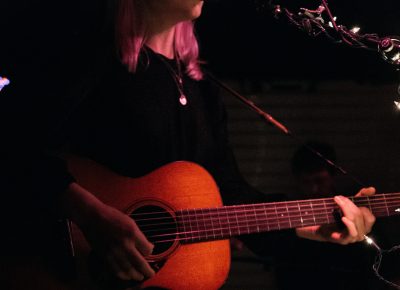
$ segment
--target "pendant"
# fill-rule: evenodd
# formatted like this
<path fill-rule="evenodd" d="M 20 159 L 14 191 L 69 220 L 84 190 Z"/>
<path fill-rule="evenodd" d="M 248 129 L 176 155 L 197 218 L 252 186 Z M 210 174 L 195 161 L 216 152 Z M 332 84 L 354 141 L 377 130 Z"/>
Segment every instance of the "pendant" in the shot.
<path fill-rule="evenodd" d="M 187 99 L 185 95 L 183 94 L 181 94 L 179 100 L 180 104 L 183 106 L 187 105 Z"/>

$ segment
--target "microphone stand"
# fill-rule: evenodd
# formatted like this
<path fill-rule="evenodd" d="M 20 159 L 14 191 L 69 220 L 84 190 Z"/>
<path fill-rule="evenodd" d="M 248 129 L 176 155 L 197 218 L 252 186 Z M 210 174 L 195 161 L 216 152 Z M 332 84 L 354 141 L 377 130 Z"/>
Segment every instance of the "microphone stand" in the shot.
<path fill-rule="evenodd" d="M 301 139 L 296 136 L 285 126 L 274 118 L 269 114 L 261 109 L 257 106 L 251 101 L 237 92 L 227 85 L 215 77 L 214 75 L 207 71 L 206 74 L 207 78 L 228 92 L 239 100 L 244 104 L 254 111 L 266 122 L 274 126 L 280 131 L 286 135 L 294 139 L 297 143 L 301 144 L 304 143 Z M 361 181 L 353 175 L 339 166 L 309 145 L 305 145 L 306 148 L 314 154 L 316 155 L 338 171 L 352 179 L 356 184 L 362 187 L 366 187 L 366 185 Z"/>

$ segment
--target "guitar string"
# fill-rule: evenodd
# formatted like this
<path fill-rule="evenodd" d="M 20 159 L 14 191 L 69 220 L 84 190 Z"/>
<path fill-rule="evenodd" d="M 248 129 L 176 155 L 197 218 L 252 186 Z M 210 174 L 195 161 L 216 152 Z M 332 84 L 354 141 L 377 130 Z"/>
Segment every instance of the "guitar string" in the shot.
<path fill-rule="evenodd" d="M 258 227 L 266 225 L 268 229 L 274 227 L 278 228 L 287 225 L 291 227 L 299 227 L 325 224 L 335 221 L 333 217 L 328 219 L 325 217 L 315 222 L 313 218 L 308 221 L 303 220 L 303 223 L 300 220 L 294 221 L 293 220 L 290 226 L 289 222 L 284 222 L 276 220 L 273 221 L 269 220 L 259 220 L 257 224 L 250 226 L 245 221 L 239 222 L 234 223 L 227 220 L 225 221 L 220 221 L 218 224 L 219 227 L 208 228 L 209 225 L 213 226 L 213 224 L 208 224 L 204 223 L 200 226 L 196 226 L 192 225 L 196 230 L 189 231 L 183 232 L 182 231 L 175 233 L 168 233 L 168 235 L 184 234 L 188 234 L 200 232 L 204 232 L 217 231 L 225 229 L 231 230 L 237 227 L 243 227 L 247 228 Z M 157 230 L 147 230 L 143 231 L 147 236 L 149 238 L 153 238 L 163 236 L 161 235 L 149 235 L 151 232 L 160 231 L 158 228 Z M 162 231 L 166 232 L 176 230 L 175 223 L 173 227 L 167 228 L 163 228 Z M 222 228 L 224 226 L 228 227 Z M 184 225 L 180 225 L 181 227 Z"/>
<path fill-rule="evenodd" d="M 206 240 L 219 239 L 231 236 L 242 233 L 257 232 L 250 229 L 248 225 L 239 225 L 230 227 L 228 222 L 228 227 L 223 228 L 221 223 L 219 228 L 211 229 L 200 229 L 196 231 L 191 231 L 171 233 L 162 235 L 156 235 L 159 237 L 165 237 L 172 236 L 175 238 L 164 240 L 154 241 L 154 243 L 162 243 L 171 242 L 177 240 L 201 240 L 208 239 Z M 266 227 L 264 228 L 272 231 L 273 230 L 285 229 L 289 228 L 289 221 L 282 225 L 278 222 L 273 224 L 266 220 L 262 220 L 267 222 L 258 224 L 258 229 L 261 227 Z M 323 224 L 335 221 L 332 215 L 327 220 L 325 216 L 323 219 L 325 220 L 309 224 L 309 225 L 318 224 Z M 181 238 L 182 237 L 176 238 L 174 237 L 181 235 L 193 234 L 194 233 L 198 234 L 203 233 L 203 235 L 187 237 Z M 304 224 L 298 223 L 298 226 L 304 226 Z M 237 230 L 237 233 L 232 234 L 231 232 Z M 224 233 L 223 230 L 228 230 L 229 232 Z M 246 229 L 241 231 L 241 227 L 242 228 Z M 211 230 L 212 234 L 208 235 Z M 222 233 L 215 233 L 219 231 Z M 246 221 L 242 221 L 243 224 Z M 257 226 L 253 226 L 254 229 Z M 276 219 L 273 220 L 276 222 Z M 151 238 L 152 236 L 148 237 Z"/>
<path fill-rule="evenodd" d="M 325 210 L 325 206 L 328 206 L 330 209 L 339 207 L 333 200 L 329 200 L 324 203 L 316 204 L 317 203 L 307 204 L 302 204 L 288 205 L 284 204 L 282 206 L 272 206 L 275 205 L 281 205 L 283 204 L 278 203 L 274 204 L 269 203 L 267 204 L 242 205 L 234 206 L 216 207 L 210 208 L 202 208 L 184 209 L 187 211 L 192 213 L 201 211 L 201 214 L 208 213 L 205 211 L 220 211 L 224 210 L 226 211 L 233 212 L 237 209 L 244 209 L 249 211 L 258 210 L 269 210 L 267 209 L 276 210 L 274 209 L 281 210 L 291 209 L 293 208 L 297 210 L 302 207 L 303 208 L 307 207 L 312 208 L 323 207 Z M 384 198 L 371 201 L 369 200 L 356 203 L 360 206 L 367 206 L 375 209 L 377 205 L 389 205 L 400 204 L 400 198 L 399 200 L 391 198 Z M 165 212 L 148 212 L 150 213 L 145 213 L 131 214 L 131 217 L 138 216 L 148 215 L 149 216 L 156 214 L 165 214 Z M 183 210 L 179 210 L 183 215 Z"/>
<path fill-rule="evenodd" d="M 333 213 L 335 210 L 339 212 L 340 208 L 336 205 L 332 206 L 327 205 L 326 207 L 311 207 L 307 209 L 304 208 L 299 210 L 299 207 L 294 207 L 282 208 L 277 210 L 272 208 L 267 209 L 263 208 L 244 209 L 232 211 L 228 211 L 223 208 L 217 208 L 206 212 L 202 211 L 202 212 L 189 211 L 190 214 L 186 214 L 182 213 L 177 215 L 178 218 L 182 218 L 195 220 L 209 218 L 214 220 L 223 217 L 233 217 L 237 215 L 242 216 L 247 214 L 252 218 L 258 219 L 257 215 L 261 215 L 286 218 L 305 218 L 322 214 Z M 394 212 L 389 208 L 400 207 L 400 203 L 390 202 L 383 202 L 385 203 L 375 204 L 373 207 L 368 204 L 358 204 L 361 206 L 369 207 L 372 212 L 376 214 L 382 214 L 385 216 L 396 215 L 400 211 Z M 154 223 L 146 225 L 149 226 L 165 225 L 164 220 L 170 220 L 174 216 L 169 216 L 146 218 L 149 214 L 144 214 L 141 216 L 136 216 L 135 222 L 139 223 L 153 221 Z"/>
<path fill-rule="evenodd" d="M 298 220 L 316 219 L 325 218 L 330 215 L 332 215 L 332 211 L 326 210 L 314 210 L 314 212 L 309 214 L 303 214 L 299 212 L 293 215 L 293 214 L 277 213 L 260 212 L 266 217 L 257 217 L 253 211 L 243 211 L 228 215 L 226 214 L 221 216 L 221 215 L 217 213 L 192 216 L 190 216 L 195 218 L 193 219 L 187 216 L 179 216 L 185 219 L 179 222 L 193 223 L 218 222 L 226 219 L 245 218 L 245 222 L 252 222 L 282 220 L 288 220 L 288 222 L 295 222 Z M 159 222 L 151 224 L 142 225 L 141 228 L 148 227 L 165 226 L 170 225 L 174 225 L 177 223 L 174 221 L 172 222 Z M 387 216 L 388 214 L 386 207 L 374 208 L 373 212 L 375 215 L 382 216 Z M 172 217 L 170 217 L 157 219 L 163 221 L 170 221 Z M 140 226 L 140 221 L 136 221 Z M 146 231 L 143 229 L 144 233 Z M 252 214 L 254 217 L 253 219 Z"/>
<path fill-rule="evenodd" d="M 226 208 L 227 209 L 232 209 L 240 207 L 249 207 L 258 206 L 256 207 L 265 206 L 270 206 L 278 209 L 282 208 L 286 208 L 286 204 L 290 207 L 298 207 L 298 205 L 303 206 L 309 204 L 313 206 L 318 206 L 319 204 L 323 205 L 328 203 L 331 204 L 331 203 L 336 204 L 333 200 L 333 198 L 320 198 L 322 199 L 300 200 L 293 201 L 275 202 L 266 203 L 250 204 L 246 204 L 229 206 L 219 207 L 217 209 Z M 346 197 L 358 204 L 365 202 L 368 203 L 370 202 L 375 203 L 381 201 L 388 201 L 394 199 L 400 199 L 400 193 L 389 193 L 385 194 L 381 194 L 373 196 L 365 197 Z M 203 210 L 216 209 L 214 206 L 213 208 L 199 208 L 187 209 L 191 211 L 198 210 Z M 147 214 L 161 214 L 166 212 L 152 212 Z M 132 212 L 131 217 L 133 217 L 136 215 L 142 215 L 142 213 L 136 214 Z M 283 207 L 279 207 L 279 205 L 283 205 Z"/>
<path fill-rule="evenodd" d="M 163 235 L 159 235 L 147 236 L 151 238 L 171 235 L 184 234 L 188 234 L 200 232 L 219 231 L 225 229 L 235 229 L 235 227 L 245 227 L 250 229 L 247 222 L 253 220 L 245 220 L 240 222 L 241 224 L 246 223 L 247 225 L 240 225 L 239 222 L 234 223 L 230 222 L 228 217 L 226 218 L 218 220 L 218 227 L 211 229 L 202 229 L 199 225 L 197 226 L 192 224 L 192 221 L 188 221 L 191 223 L 187 226 L 193 227 L 199 229 L 196 231 L 190 231 L 175 233 L 171 233 Z M 287 221 L 282 225 L 279 220 L 282 217 L 276 217 L 272 218 L 262 219 L 257 220 L 258 224 L 252 226 L 254 227 L 267 225 L 267 227 L 270 227 L 278 225 L 278 227 L 285 227 L 285 225 L 289 225 L 294 227 L 299 226 L 304 226 L 304 218 L 302 223 L 300 219 L 299 220 Z M 309 218 L 314 222 L 308 223 L 311 225 L 323 224 L 330 221 L 334 222 L 335 220 L 330 212 L 323 212 L 317 215 L 314 215 L 315 219 L 313 218 Z M 201 219 L 193 222 L 198 223 L 203 223 L 202 226 L 206 227 L 209 225 L 213 225 L 212 220 Z M 175 230 L 175 226 L 174 228 L 164 229 L 162 230 Z M 221 226 L 226 226 L 224 225 L 229 225 L 225 228 L 221 228 Z M 151 232 L 147 230 L 142 232 L 146 233 Z M 320 216 L 323 216 L 321 221 L 316 219 L 321 219 Z M 209 220 L 211 223 L 206 224 Z"/>
<path fill-rule="evenodd" d="M 313 225 L 324 224 L 326 221 L 335 220 L 334 216 L 329 216 L 330 213 L 320 213 L 322 214 L 315 215 L 311 218 L 308 218 L 309 222 L 306 218 L 288 221 L 281 221 L 282 218 L 278 217 L 276 218 L 258 219 L 257 224 L 251 225 L 254 227 L 265 224 L 274 225 L 274 224 L 281 225 L 287 225 L 298 226 Z M 193 222 L 197 223 L 193 225 L 192 221 L 180 222 L 178 223 L 180 227 L 185 226 L 192 227 L 196 228 L 201 231 L 212 231 L 219 230 L 219 227 L 227 225 L 229 227 L 230 225 L 235 226 L 243 226 L 239 224 L 243 224 L 246 223 L 248 228 L 252 227 L 248 225 L 249 221 L 253 222 L 255 220 L 243 220 L 239 222 L 231 222 L 228 217 L 224 219 L 220 219 L 214 222 L 219 224 L 215 227 L 212 220 L 198 220 Z M 168 224 L 175 227 L 170 228 L 163 228 L 162 231 L 170 230 L 174 230 L 177 223 L 172 223 Z M 153 230 L 144 230 L 143 233 L 147 233 L 161 230 L 159 229 L 155 229 Z M 214 227 L 211 230 L 206 227 L 210 225 Z M 182 233 L 192 233 L 187 231 Z M 201 223 L 201 225 L 195 225 L 198 223 Z M 148 236 L 151 237 L 157 237 L 155 236 Z M 204 229 L 201 228 L 204 227 Z"/>
<path fill-rule="evenodd" d="M 279 218 L 283 219 L 292 218 L 311 218 L 314 216 L 321 215 L 332 214 L 333 210 L 339 209 L 339 207 L 335 207 L 331 208 L 327 207 L 327 208 L 304 210 L 301 211 L 296 208 L 296 210 L 293 210 L 294 213 L 283 212 L 277 213 L 275 211 L 271 212 L 261 209 L 248 210 L 229 212 L 211 212 L 198 214 L 186 215 L 178 215 L 178 218 L 184 218 L 188 220 L 193 217 L 192 221 L 207 221 L 207 218 L 214 221 L 214 220 L 223 218 L 227 217 L 227 218 L 231 217 L 232 218 L 239 214 L 239 216 L 237 217 L 248 216 L 245 214 L 249 213 L 249 216 L 253 219 L 248 219 L 248 221 L 258 220 L 257 214 L 263 215 L 265 216 L 272 215 L 271 219 L 272 218 Z M 163 217 L 147 219 L 135 219 L 135 222 L 138 223 L 150 221 L 156 221 L 171 220 L 171 216 Z M 372 208 L 373 213 L 383 213 L 388 214 L 386 205 Z M 153 226 L 161 226 L 169 224 L 174 224 L 174 222 L 160 222 L 156 223 L 143 225 L 148 227 Z"/>
<path fill-rule="evenodd" d="M 171 233 L 163 235 L 157 235 L 157 237 L 175 237 L 169 239 L 156 241 L 152 241 L 152 243 L 169 243 L 175 241 L 186 241 L 222 239 L 228 238 L 231 236 L 239 235 L 241 233 L 245 234 L 254 233 L 258 231 L 249 229 L 248 225 L 239 225 L 232 227 L 220 228 L 212 230 L 207 230 L 191 231 Z M 270 231 L 290 228 L 291 227 L 279 226 L 279 223 L 273 225 L 274 227 L 272 229 L 272 225 L 268 223 L 259 224 L 259 228 L 265 226 L 267 226 L 264 228 Z M 180 237 L 176 238 L 177 236 L 191 234 L 195 234 L 194 233 L 201 234 L 197 236 L 184 237 Z M 233 230 L 237 230 L 237 233 L 232 234 Z M 212 231 L 212 234 L 208 235 L 207 233 Z M 224 233 L 223 230 L 231 231 Z M 241 228 L 247 229 L 242 231 L 241 232 Z M 221 231 L 221 233 L 216 233 L 216 231 Z M 332 216 L 332 222 L 334 220 Z M 287 222 L 286 225 L 290 225 Z M 206 235 L 200 235 L 204 233 Z M 151 236 L 147 238 L 153 238 Z M 253 226 L 254 228 L 257 226 Z"/>
<path fill-rule="evenodd" d="M 201 230 L 197 231 L 179 232 L 170 234 L 160 235 L 160 237 L 168 237 L 170 236 L 174 238 L 170 239 L 155 241 L 151 241 L 154 243 L 168 243 L 176 240 L 179 241 L 191 240 L 193 241 L 198 240 L 202 240 L 223 239 L 228 238 L 232 236 L 243 234 L 254 233 L 258 231 L 249 230 L 245 224 L 244 226 L 240 226 L 224 228 L 220 228 L 215 230 Z M 262 224 L 258 226 L 265 226 L 270 231 L 283 229 L 287 229 L 290 227 L 279 226 L 273 225 L 266 224 Z M 175 237 L 180 235 L 187 234 L 192 234 L 195 233 L 199 234 L 198 236 L 182 237 L 175 238 Z M 247 230 L 241 231 L 241 227 L 247 229 Z M 227 230 L 230 232 L 223 232 L 223 230 Z M 232 234 L 232 231 L 236 231 L 234 230 L 238 231 Z M 221 233 L 216 233 L 216 231 L 221 231 Z M 208 234 L 211 231 L 213 233 Z"/>
<path fill-rule="evenodd" d="M 221 207 L 212 208 L 204 209 L 192 209 L 188 210 L 188 214 L 183 213 L 183 211 L 177 211 L 182 213 L 177 216 L 194 217 L 205 216 L 211 214 L 228 214 L 247 213 L 254 214 L 254 211 L 259 212 L 274 212 L 271 214 L 286 214 L 291 215 L 290 211 L 298 213 L 307 212 L 311 211 L 315 213 L 321 210 L 332 210 L 339 209 L 338 204 L 331 202 L 323 204 L 308 206 L 308 208 L 300 208 L 303 206 L 272 207 L 266 208 L 262 206 L 253 206 L 249 209 L 246 209 L 247 206 L 231 208 Z M 359 206 L 363 206 L 368 207 L 373 211 L 381 209 L 385 209 L 389 210 L 389 208 L 394 207 L 400 207 L 400 201 L 392 201 L 388 199 L 377 201 L 372 206 L 369 202 L 365 203 L 358 203 Z M 132 214 L 128 215 L 133 218 L 136 222 L 145 221 L 164 219 L 166 217 L 139 218 L 141 217 L 154 215 L 156 213 L 153 212 L 149 213 Z M 164 214 L 167 212 L 160 212 L 157 214 Z"/>
<path fill-rule="evenodd" d="M 324 223 L 327 219 L 329 220 L 334 217 L 327 218 L 327 215 L 332 214 L 328 212 L 311 215 L 307 217 L 301 216 L 293 216 L 288 219 L 285 217 L 277 217 L 275 218 L 271 217 L 267 219 L 261 218 L 254 220 L 250 219 L 239 221 L 241 222 L 230 221 L 230 219 L 234 219 L 235 216 L 228 217 L 221 219 L 199 219 L 190 221 L 170 222 L 156 224 L 150 225 L 140 225 L 138 224 L 143 233 L 146 234 L 156 231 L 160 231 L 160 229 L 147 229 L 156 226 L 163 226 L 162 231 L 173 230 L 177 224 L 183 226 L 183 224 L 197 228 L 203 230 L 215 230 L 213 229 L 201 229 L 201 227 L 206 226 L 214 226 L 214 223 L 218 223 L 220 225 L 238 225 L 242 223 L 254 222 L 255 221 L 258 223 L 252 226 L 260 225 L 260 223 L 266 222 L 272 225 L 275 223 L 278 224 L 290 224 L 298 226 L 312 225 L 316 225 Z M 380 213 L 385 213 L 385 211 L 381 211 Z M 239 219 L 244 216 L 238 216 Z M 168 228 L 164 228 L 167 226 L 172 226 Z M 199 223 L 203 225 L 195 225 Z"/>
<path fill-rule="evenodd" d="M 191 232 L 205 231 L 216 231 L 221 230 L 221 226 L 228 225 L 228 229 L 231 225 L 233 228 L 237 226 L 242 227 L 249 227 L 246 221 L 239 222 L 233 223 L 227 219 L 225 220 L 218 220 L 218 227 L 214 227 L 213 229 L 207 229 L 206 227 L 210 225 L 215 226 L 211 223 L 207 224 L 205 220 L 197 221 L 204 224 L 200 226 L 196 226 L 192 224 L 190 226 L 199 229 Z M 327 222 L 334 221 L 334 217 L 325 218 L 327 216 L 321 217 L 322 213 L 321 215 L 317 216 L 314 222 L 313 218 L 308 221 L 304 219 L 302 223 L 301 220 L 294 220 L 291 222 L 293 227 L 309 225 L 314 225 L 323 224 Z M 267 225 L 274 226 L 276 225 L 281 226 L 290 225 L 289 221 L 285 222 L 279 221 L 279 217 L 278 219 L 263 219 L 258 220 L 258 224 L 254 225 L 254 227 L 259 226 Z M 175 230 L 175 226 L 174 228 L 162 229 L 165 230 Z M 189 231 L 184 232 L 179 232 L 186 234 L 192 233 Z M 154 230 L 146 230 L 145 233 L 148 233 Z M 204 229 L 200 228 L 204 226 Z M 155 235 L 150 237 L 156 237 Z M 175 222 L 173 225 L 176 226 Z M 246 223 L 246 225 L 242 224 Z"/>
<path fill-rule="evenodd" d="M 203 240 L 222 239 L 227 238 L 231 236 L 239 235 L 241 233 L 245 234 L 254 233 L 258 231 L 250 231 L 247 225 L 239 226 L 232 227 L 220 228 L 213 230 L 207 230 L 191 231 L 171 233 L 163 235 L 151 236 L 147 238 L 162 237 L 166 238 L 171 237 L 170 239 L 152 241 L 152 243 L 167 243 L 177 240 L 177 241 L 188 240 Z M 273 228 L 267 223 L 263 224 L 258 225 L 260 226 L 266 226 L 270 231 L 282 229 L 288 229 L 288 227 L 275 227 Z M 180 237 L 178 236 L 187 235 L 189 234 L 199 234 L 196 236 Z M 224 233 L 223 230 L 228 230 L 232 231 Z M 231 233 L 236 230 L 238 232 Z M 246 230 L 241 230 L 242 227 Z M 215 232 L 220 230 L 220 233 Z M 206 233 L 212 232 L 213 233 L 208 234 Z M 177 237 L 179 238 L 174 238 Z"/>
<path fill-rule="evenodd" d="M 181 235 L 193 234 L 195 233 L 204 235 L 193 236 L 189 237 L 168 239 L 166 240 L 154 241 L 154 243 L 161 243 L 170 242 L 176 240 L 203 240 L 227 238 L 227 237 L 236 235 L 242 233 L 244 234 L 258 232 L 255 230 L 256 224 L 251 228 L 247 225 L 243 225 L 229 226 L 229 221 L 228 224 L 224 223 L 223 226 L 228 225 L 228 227 L 221 228 L 222 224 L 221 223 L 219 228 L 211 229 L 200 229 L 196 231 L 190 231 L 171 233 L 160 235 L 151 236 L 148 238 L 157 237 L 167 237 L 171 236 L 175 237 Z M 266 223 L 259 223 L 257 230 L 261 227 L 270 231 L 275 230 L 286 229 L 290 228 L 289 226 L 289 222 L 287 222 L 283 225 L 278 222 L 272 224 L 267 221 Z M 333 216 L 330 216 L 327 220 L 324 216 L 324 221 L 320 221 L 313 223 L 308 224 L 310 225 L 327 224 L 330 222 L 334 222 L 335 220 Z M 304 224 L 299 223 L 295 226 L 304 226 Z M 232 234 L 232 231 L 234 231 L 237 230 L 237 233 Z M 212 232 L 212 234 L 208 235 L 209 232 Z M 227 230 L 227 233 L 222 231 Z M 243 228 L 246 230 L 239 230 Z M 220 231 L 222 233 L 217 233 Z M 244 223 L 245 221 L 240 222 Z"/>

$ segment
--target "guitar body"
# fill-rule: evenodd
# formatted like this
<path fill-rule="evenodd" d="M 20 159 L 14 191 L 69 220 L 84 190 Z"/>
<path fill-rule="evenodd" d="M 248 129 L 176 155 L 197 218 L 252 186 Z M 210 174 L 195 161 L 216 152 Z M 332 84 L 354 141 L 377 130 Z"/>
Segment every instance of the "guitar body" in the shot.
<path fill-rule="evenodd" d="M 79 184 L 93 193 L 102 201 L 126 213 L 130 214 L 139 208 L 154 206 L 166 210 L 174 219 L 174 212 L 181 209 L 211 207 L 220 207 L 222 203 L 217 186 L 206 170 L 196 164 L 182 161 L 169 164 L 143 177 L 135 179 L 120 176 L 89 160 L 73 157 L 68 159 L 68 167 Z M 168 289 L 218 289 L 224 282 L 228 274 L 230 265 L 230 249 L 228 240 L 212 241 L 187 244 L 174 240 L 168 248 L 151 257 L 153 261 L 158 264 L 159 269 L 155 276 L 139 285 L 125 289 L 156 287 Z M 73 289 L 100 289 L 88 274 L 88 264 L 90 249 L 78 227 L 72 226 L 72 238 L 78 270 L 78 283 Z"/>

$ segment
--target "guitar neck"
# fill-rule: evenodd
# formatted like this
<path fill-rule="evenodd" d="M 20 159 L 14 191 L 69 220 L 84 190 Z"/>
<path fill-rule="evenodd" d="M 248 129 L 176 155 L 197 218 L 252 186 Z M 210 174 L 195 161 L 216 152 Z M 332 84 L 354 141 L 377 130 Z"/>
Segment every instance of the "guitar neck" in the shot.
<path fill-rule="evenodd" d="M 180 210 L 176 212 L 178 228 L 181 241 L 188 243 L 224 239 L 239 235 L 264 232 L 294 228 L 299 227 L 335 223 L 335 215 L 339 212 L 339 208 L 332 198 L 323 198 L 321 199 L 316 199 L 254 204 L 227 206 L 216 208 L 208 208 Z M 400 193 L 390 193 L 386 194 L 379 194 L 368 197 L 349 197 L 358 207 L 367 207 L 377 217 L 385 217 L 400 214 Z"/>

